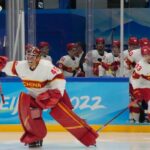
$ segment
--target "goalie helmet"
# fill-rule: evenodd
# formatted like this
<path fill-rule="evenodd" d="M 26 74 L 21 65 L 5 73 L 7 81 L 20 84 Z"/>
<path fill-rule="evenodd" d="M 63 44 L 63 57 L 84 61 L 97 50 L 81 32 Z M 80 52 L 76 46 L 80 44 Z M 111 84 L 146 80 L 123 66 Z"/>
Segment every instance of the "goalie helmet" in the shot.
<path fill-rule="evenodd" d="M 40 55 L 41 54 L 41 50 L 40 50 L 36 47 L 31 44 L 27 44 L 29 45 L 26 45 L 25 54 L 28 55 L 28 54 L 33 55 Z"/>

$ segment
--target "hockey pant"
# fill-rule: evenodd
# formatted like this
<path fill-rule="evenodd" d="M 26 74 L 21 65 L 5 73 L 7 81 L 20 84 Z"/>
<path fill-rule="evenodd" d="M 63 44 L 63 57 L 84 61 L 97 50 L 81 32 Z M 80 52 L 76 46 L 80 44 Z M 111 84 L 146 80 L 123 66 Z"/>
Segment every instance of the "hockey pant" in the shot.
<path fill-rule="evenodd" d="M 53 118 L 58 122 L 73 135 L 83 144 L 86 146 L 95 145 L 96 143 L 96 138 L 98 137 L 98 133 L 91 128 L 85 121 L 78 116 L 69 108 L 65 105 L 63 101 L 61 101 L 57 103 L 57 105 L 53 108 L 52 108 L 50 113 Z"/>
<path fill-rule="evenodd" d="M 46 136 L 47 130 L 44 122 L 41 116 L 42 112 L 41 108 L 39 108 L 37 104 L 35 102 L 34 97 L 33 99 L 30 95 L 23 93 L 21 93 L 19 99 L 18 111 L 19 117 L 25 133 L 23 135 L 20 140 L 22 142 L 26 144 L 28 144 L 37 141 L 41 140 Z"/>

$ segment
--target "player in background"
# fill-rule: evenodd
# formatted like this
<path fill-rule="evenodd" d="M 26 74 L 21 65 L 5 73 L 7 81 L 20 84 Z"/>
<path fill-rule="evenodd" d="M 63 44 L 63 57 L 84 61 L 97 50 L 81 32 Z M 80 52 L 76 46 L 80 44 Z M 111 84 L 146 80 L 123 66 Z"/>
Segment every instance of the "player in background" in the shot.
<path fill-rule="evenodd" d="M 129 52 L 135 49 L 138 49 L 139 47 L 139 41 L 137 37 L 132 36 L 132 38 L 131 36 L 128 40 L 128 49 L 126 50 L 124 50 L 124 58 L 126 58 L 127 57 Z"/>
<path fill-rule="evenodd" d="M 114 40 L 112 43 L 112 53 L 108 53 L 106 56 L 106 60 L 108 68 L 106 74 L 108 76 L 119 77 L 120 75 L 120 41 L 118 40 Z M 99 70 L 101 69 L 100 67 Z"/>
<path fill-rule="evenodd" d="M 91 50 L 87 53 L 85 57 L 85 61 L 83 66 L 84 66 L 85 75 L 86 77 L 90 69 L 91 71 L 92 69 L 92 76 L 98 77 L 99 75 L 99 69 L 98 69 L 100 65 L 105 71 L 106 69 L 105 63 L 106 59 L 106 56 L 107 52 L 105 50 L 105 39 L 101 37 L 97 37 L 95 42 L 96 44 L 96 49 L 92 50 Z M 105 72 L 103 71 L 101 76 L 105 75 Z"/>
<path fill-rule="evenodd" d="M 133 89 L 132 94 L 134 98 L 134 101 L 131 103 L 134 105 L 130 105 L 130 109 L 134 109 L 135 112 L 133 113 L 135 122 L 139 122 L 140 108 L 141 104 L 143 100 L 147 103 L 148 107 L 147 112 L 148 110 L 148 119 L 150 122 L 150 47 L 149 45 L 147 46 L 143 46 L 141 49 L 142 59 L 136 64 L 135 68 L 131 77 L 131 82 Z M 136 104 L 136 108 L 135 106 Z"/>
<path fill-rule="evenodd" d="M 126 59 L 129 59 L 127 58 L 130 52 L 131 51 L 135 49 L 138 49 L 139 47 L 139 41 L 137 37 L 132 36 L 132 38 L 131 36 L 128 40 L 128 49 L 126 50 L 124 50 L 124 61 L 126 61 Z M 130 70 L 125 67 L 124 68 L 124 76 L 126 77 L 130 77 L 130 76 L 132 72 L 132 70 Z"/>
<path fill-rule="evenodd" d="M 79 68 L 75 76 L 80 77 L 85 77 L 85 72 L 84 71 L 83 64 L 85 60 L 85 54 L 86 56 L 85 49 L 85 44 L 81 43 L 82 42 L 78 42 L 76 43 L 77 47 L 76 59 L 78 60 Z"/>
<path fill-rule="evenodd" d="M 4 62 L 0 66 L 0 68 L 10 76 L 18 76 L 22 81 L 24 85 L 28 90 L 28 93 L 21 92 L 19 97 L 18 110 L 19 118 L 23 128 L 24 133 L 20 139 L 21 142 L 30 147 L 41 147 L 43 142 L 43 138 L 46 136 L 47 130 L 44 122 L 42 118 L 42 111 L 45 109 L 50 109 L 50 115 L 83 144 L 86 146 L 95 145 L 96 143 L 96 139 L 98 135 L 85 121 L 78 116 L 72 111 L 73 107 L 67 94 L 65 90 L 66 82 L 62 73 L 59 68 L 55 67 L 51 62 L 43 59 L 41 59 L 41 52 L 38 48 L 33 46 L 26 49 L 26 60 L 6 62 L 1 55 L 0 58 Z"/>
<path fill-rule="evenodd" d="M 41 58 L 44 59 L 48 60 L 52 62 L 52 59 L 50 55 L 49 56 L 50 47 L 49 43 L 44 41 L 40 42 L 38 45 L 38 47 L 41 51 L 42 52 L 41 56 L 42 54 Z"/>
<path fill-rule="evenodd" d="M 142 58 L 141 51 L 141 47 L 148 45 L 149 45 L 149 40 L 146 38 L 141 38 L 139 41 L 140 48 L 136 49 L 130 51 L 126 58 L 125 63 L 125 68 L 131 72 L 132 75 L 132 73 L 134 68 L 137 62 L 138 63 L 141 59 Z"/>
<path fill-rule="evenodd" d="M 79 62 L 77 58 L 76 59 L 77 53 L 77 47 L 76 43 L 68 43 L 67 46 L 67 51 L 68 55 L 66 55 L 60 58 L 60 59 L 57 63 L 57 65 L 62 71 L 65 77 L 72 77 L 76 75 L 74 74 L 76 74 L 79 67 Z"/>
<path fill-rule="evenodd" d="M 131 74 L 132 74 L 136 64 L 142 59 L 141 48 L 141 47 L 149 45 L 149 40 L 146 38 L 141 38 L 139 41 L 140 48 L 136 49 L 130 51 L 125 61 L 125 70 L 126 68 L 129 72 L 129 78 Z M 139 121 L 139 112 L 140 110 L 137 111 L 137 109 L 140 109 L 135 105 L 134 104 L 130 110 L 130 114 L 129 119 L 130 119 L 130 123 L 136 123 L 137 121 L 138 119 Z M 132 84 L 130 80 L 130 86 L 129 90 L 130 96 L 131 97 L 130 100 L 131 102 L 134 101 L 133 90 Z"/>

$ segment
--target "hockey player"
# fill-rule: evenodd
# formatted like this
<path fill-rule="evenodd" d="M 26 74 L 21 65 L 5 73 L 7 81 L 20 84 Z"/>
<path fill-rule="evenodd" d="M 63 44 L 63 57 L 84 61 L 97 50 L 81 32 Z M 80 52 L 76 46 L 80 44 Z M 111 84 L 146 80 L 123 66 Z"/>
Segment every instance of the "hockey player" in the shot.
<path fill-rule="evenodd" d="M 140 48 L 136 49 L 130 51 L 125 61 L 125 67 L 128 71 L 129 69 L 129 77 L 130 75 L 131 74 L 132 74 L 136 64 L 142 59 L 141 48 L 141 47 L 149 45 L 149 40 L 146 38 L 141 38 L 139 42 L 140 46 Z M 133 105 L 131 109 L 130 110 L 130 122 L 132 123 L 139 122 L 136 120 L 139 120 L 139 106 L 137 109 L 137 105 Z M 130 90 L 131 102 L 134 101 L 133 90 L 132 84 L 130 81 Z M 137 110 L 138 108 L 138 112 Z"/>
<path fill-rule="evenodd" d="M 7 62 L 7 64 L 5 59 L 3 59 L 3 63 L 0 65 L 3 70 L 9 75 L 14 76 L 18 76 L 22 81 L 25 87 L 29 90 L 29 94 L 22 92 L 19 97 L 18 112 L 21 124 L 24 130 L 24 133 L 20 140 L 20 141 L 24 143 L 30 147 L 37 147 L 42 146 L 43 139 L 46 135 L 47 132 L 45 124 L 42 118 L 42 109 L 51 109 L 50 114 L 51 116 L 73 135 L 83 144 L 87 146 L 94 145 L 96 144 L 96 139 L 98 135 L 86 122 L 75 114 L 72 110 L 72 105 L 68 96 L 65 90 L 65 86 L 66 82 L 62 73 L 62 72 L 49 61 L 41 59 L 41 51 L 37 48 L 33 46 L 26 49 L 26 60 L 21 61 L 17 61 Z M 0 56 L 1 61 L 3 57 Z M 5 63 L 7 66 L 4 67 Z"/>
<path fill-rule="evenodd" d="M 44 59 L 48 60 L 52 62 L 52 59 L 50 55 L 49 57 L 49 54 L 50 46 L 48 42 L 43 41 L 38 44 L 38 48 L 40 49 L 42 53 L 41 54 L 41 58 Z"/>
<path fill-rule="evenodd" d="M 130 52 L 131 51 L 135 49 L 138 49 L 139 47 L 139 42 L 137 38 L 138 37 L 130 37 L 128 41 L 128 49 L 123 51 L 125 52 L 123 53 L 124 55 L 124 61 L 126 61 L 126 59 L 129 59 L 127 58 Z M 125 67 L 124 68 L 124 74 L 123 72 L 124 76 L 129 77 L 130 77 L 131 73 L 131 70 L 130 70 Z"/>
<path fill-rule="evenodd" d="M 77 47 L 77 51 L 76 55 L 77 53 L 76 58 L 78 60 L 79 68 L 76 74 L 77 77 L 84 77 L 85 76 L 85 72 L 83 66 L 83 64 L 85 60 L 85 54 L 86 56 L 85 49 L 85 45 L 83 43 L 79 42 L 76 43 Z"/>
<path fill-rule="evenodd" d="M 141 52 L 141 48 L 140 48 L 132 50 L 131 50 L 127 56 L 125 62 L 125 68 L 129 70 L 130 72 L 131 75 L 132 73 L 134 68 L 137 62 L 138 63 L 141 59 L 142 57 Z M 140 46 L 141 47 L 148 45 L 149 45 L 149 40 L 146 38 L 141 38 L 139 42 Z"/>
<path fill-rule="evenodd" d="M 61 58 L 57 63 L 57 65 L 62 71 L 65 77 L 71 77 L 75 76 L 75 75 L 77 71 L 79 66 L 79 62 L 77 58 L 74 56 L 77 56 L 77 47 L 76 43 L 68 43 L 67 45 L 67 49 L 68 55 L 66 55 L 62 57 Z"/>
<path fill-rule="evenodd" d="M 133 113 L 135 121 L 138 122 L 139 120 L 140 110 L 139 106 L 143 99 L 148 105 L 148 119 L 150 122 L 150 47 L 149 45 L 147 46 L 143 46 L 141 50 L 142 58 L 136 65 L 133 73 L 131 77 L 131 83 L 133 87 L 133 95 L 135 102 L 131 102 L 135 105 L 134 106 L 136 105 L 136 107 L 133 107 L 133 105 L 130 105 L 130 109 L 134 109 L 135 112 Z"/>
<path fill-rule="evenodd" d="M 98 37 L 100 38 L 96 38 L 96 49 L 94 50 L 89 51 L 86 55 L 85 57 L 85 61 L 84 66 L 85 74 L 88 74 L 89 70 L 92 70 L 92 76 L 99 76 L 99 66 L 101 66 L 103 70 L 103 73 L 102 71 L 101 76 L 104 76 L 105 75 L 105 71 L 104 70 L 108 69 L 107 68 L 106 64 L 105 66 L 106 56 L 107 52 L 105 50 L 105 42 L 104 38 Z"/>
<path fill-rule="evenodd" d="M 107 76 L 108 75 L 116 77 L 119 77 L 120 75 L 120 41 L 116 40 L 114 40 L 112 44 L 112 53 L 108 53 L 106 56 L 106 60 L 107 64 L 109 67 L 109 72 L 107 72 Z M 99 68 L 99 72 L 100 70 L 102 68 Z"/>

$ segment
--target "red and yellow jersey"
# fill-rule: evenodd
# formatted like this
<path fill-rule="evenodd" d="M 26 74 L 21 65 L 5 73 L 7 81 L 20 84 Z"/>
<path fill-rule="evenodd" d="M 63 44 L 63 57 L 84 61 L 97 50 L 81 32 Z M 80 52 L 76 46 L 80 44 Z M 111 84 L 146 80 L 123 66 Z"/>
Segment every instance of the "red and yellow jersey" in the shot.
<path fill-rule="evenodd" d="M 130 51 L 126 58 L 125 63 L 125 67 L 130 70 L 132 70 L 138 62 L 142 59 L 141 50 L 142 49 L 135 49 L 131 51 Z"/>
<path fill-rule="evenodd" d="M 134 71 L 130 79 L 130 81 L 133 87 L 133 95 L 136 95 L 136 99 L 148 101 L 150 101 L 150 64 L 145 61 L 143 59 L 139 61 L 140 62 L 136 64 Z"/>
<path fill-rule="evenodd" d="M 77 70 L 79 66 L 79 62 L 77 58 L 72 59 L 69 55 L 65 55 L 67 56 L 60 57 L 62 58 L 57 62 L 58 66 L 62 71 L 65 77 L 72 77 L 75 71 L 77 71 Z"/>
<path fill-rule="evenodd" d="M 88 63 L 92 64 L 90 63 L 95 63 L 99 62 L 98 59 L 101 59 L 101 61 L 105 61 L 107 52 L 106 53 L 105 51 L 103 56 L 99 55 L 98 50 L 92 50 L 90 51 L 86 54 L 85 59 L 88 65 Z"/>
<path fill-rule="evenodd" d="M 3 70 L 7 75 L 14 76 L 18 76 L 22 81 L 24 85 L 28 90 L 30 95 L 34 97 L 34 98 L 40 94 L 48 90 L 49 89 L 56 89 L 60 90 L 61 94 L 63 95 L 65 87 L 66 82 L 62 73 L 60 69 L 55 66 L 49 61 L 41 59 L 38 65 L 35 70 L 31 70 L 28 65 L 28 63 L 26 60 L 20 61 L 16 61 L 8 62 Z"/>
<path fill-rule="evenodd" d="M 104 64 L 106 62 L 106 58 L 107 52 L 106 53 L 105 51 L 103 56 L 99 55 L 98 50 L 92 50 L 88 52 L 85 57 L 85 62 L 84 66 L 87 66 L 85 67 L 84 68 L 85 72 L 88 72 L 90 68 L 91 65 L 92 67 L 91 66 L 92 72 L 92 76 L 98 76 L 99 74 L 99 65 L 101 65 L 103 61 Z M 101 67 L 104 69 L 106 68 Z"/>
<path fill-rule="evenodd" d="M 138 62 L 140 63 L 137 63 L 133 72 L 130 81 L 131 79 L 131 83 L 134 89 L 141 88 L 149 88 L 150 90 L 150 64 L 149 64 L 142 59 Z"/>
<path fill-rule="evenodd" d="M 119 77 L 121 73 L 120 70 L 120 56 L 116 57 L 111 53 L 108 53 L 106 56 L 106 62 L 107 64 L 110 68 L 109 72 L 106 73 L 109 75 L 110 75 L 114 76 Z"/>

